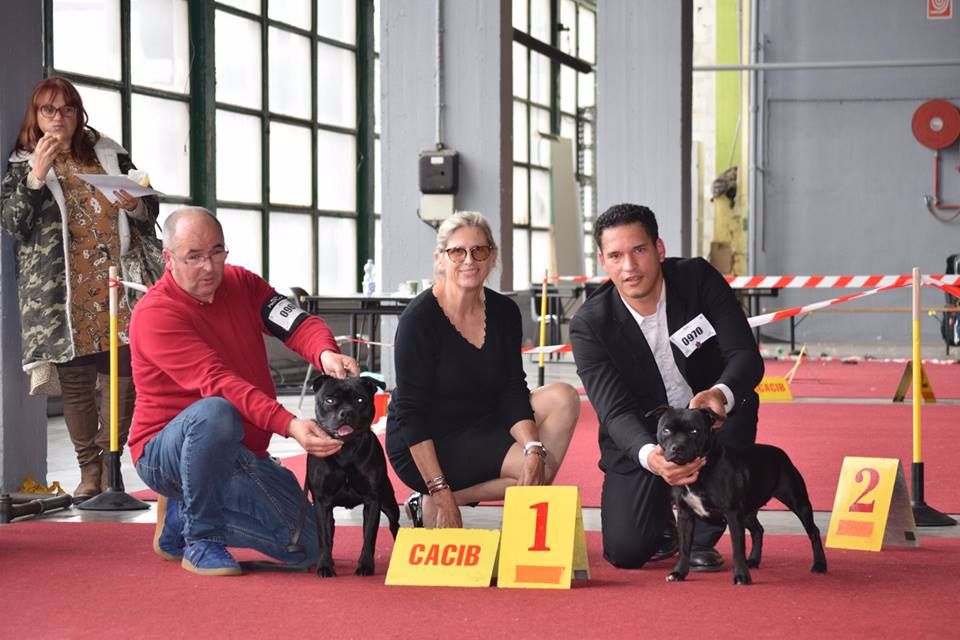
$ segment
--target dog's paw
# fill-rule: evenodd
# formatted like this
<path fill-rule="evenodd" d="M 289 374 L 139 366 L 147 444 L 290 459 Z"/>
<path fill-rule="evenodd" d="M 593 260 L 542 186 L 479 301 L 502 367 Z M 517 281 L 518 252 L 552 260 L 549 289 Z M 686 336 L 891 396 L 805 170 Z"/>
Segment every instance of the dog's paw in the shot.
<path fill-rule="evenodd" d="M 741 574 L 735 574 L 733 580 L 733 585 L 748 585 L 752 584 L 752 579 L 749 573 L 745 573 Z"/>
<path fill-rule="evenodd" d="M 811 568 L 811 572 L 818 573 L 827 573 L 827 565 L 825 560 L 822 561 L 815 561 Z"/>
<path fill-rule="evenodd" d="M 333 567 L 318 566 L 317 572 L 317 576 L 323 578 L 327 578 L 336 577 L 336 573 Z"/>
<path fill-rule="evenodd" d="M 674 571 L 667 575 L 666 581 L 671 582 L 680 581 L 684 581 L 687 575 Z"/>
<path fill-rule="evenodd" d="M 355 575 L 360 576 L 369 576 L 374 575 L 375 569 L 373 564 L 366 564 L 360 563 L 357 567 L 355 571 Z"/>
<path fill-rule="evenodd" d="M 760 567 L 760 559 L 755 559 L 751 558 L 747 560 L 747 566 L 752 569 L 756 569 Z"/>

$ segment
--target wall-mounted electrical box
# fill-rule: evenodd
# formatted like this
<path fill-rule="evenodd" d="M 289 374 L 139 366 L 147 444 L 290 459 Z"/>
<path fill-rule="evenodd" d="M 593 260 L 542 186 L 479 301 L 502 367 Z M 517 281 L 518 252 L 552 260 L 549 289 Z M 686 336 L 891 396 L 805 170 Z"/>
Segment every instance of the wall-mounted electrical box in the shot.
<path fill-rule="evenodd" d="M 459 160 L 458 153 L 451 149 L 440 149 L 420 152 L 419 163 L 419 186 L 422 194 L 455 194 L 458 188 L 459 166 Z"/>

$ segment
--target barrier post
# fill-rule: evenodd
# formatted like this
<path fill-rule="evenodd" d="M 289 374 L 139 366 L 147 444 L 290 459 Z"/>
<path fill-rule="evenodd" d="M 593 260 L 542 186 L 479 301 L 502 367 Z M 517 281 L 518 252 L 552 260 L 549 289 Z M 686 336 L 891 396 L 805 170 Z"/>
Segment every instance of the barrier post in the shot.
<path fill-rule="evenodd" d="M 539 346 L 542 347 L 546 346 L 546 323 L 547 305 L 548 283 L 549 272 L 545 270 L 542 287 L 540 313 L 539 340 Z M 545 355 L 542 351 L 539 355 L 538 383 L 541 388 L 545 383 Z"/>
<path fill-rule="evenodd" d="M 920 298 L 921 280 L 919 267 L 914 267 L 912 273 L 912 405 L 913 429 L 912 494 L 911 502 L 916 526 L 950 526 L 958 524 L 955 520 L 943 513 L 927 505 L 924 499 L 924 465 L 922 459 L 921 424 L 921 379 L 922 365 L 921 360 L 920 309 Z"/>
<path fill-rule="evenodd" d="M 77 509 L 113 511 L 147 509 L 150 505 L 127 494 L 121 487 L 118 417 L 119 404 L 118 393 L 118 310 L 120 289 L 123 285 L 118 278 L 117 266 L 109 266 L 109 276 L 110 352 L 110 382 L 109 389 L 110 431 L 110 450 L 108 454 L 108 490 L 77 505 Z"/>

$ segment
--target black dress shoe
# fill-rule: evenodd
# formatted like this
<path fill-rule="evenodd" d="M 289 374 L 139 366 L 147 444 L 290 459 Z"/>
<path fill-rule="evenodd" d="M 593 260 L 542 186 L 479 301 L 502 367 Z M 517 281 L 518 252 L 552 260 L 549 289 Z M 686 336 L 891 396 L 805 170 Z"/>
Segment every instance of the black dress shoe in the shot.
<path fill-rule="evenodd" d="M 407 516 L 412 522 L 414 528 L 424 528 L 422 505 L 422 494 L 418 492 L 413 492 L 404 503 L 404 508 Z"/>
<path fill-rule="evenodd" d="M 667 559 L 677 554 L 679 550 L 679 544 L 675 526 L 669 526 L 663 533 L 658 548 L 650 558 L 648 562 L 655 562 Z"/>
<path fill-rule="evenodd" d="M 714 572 L 723 570 L 724 560 L 720 553 L 713 548 L 696 548 L 692 550 L 690 558 L 690 571 L 697 572 Z"/>

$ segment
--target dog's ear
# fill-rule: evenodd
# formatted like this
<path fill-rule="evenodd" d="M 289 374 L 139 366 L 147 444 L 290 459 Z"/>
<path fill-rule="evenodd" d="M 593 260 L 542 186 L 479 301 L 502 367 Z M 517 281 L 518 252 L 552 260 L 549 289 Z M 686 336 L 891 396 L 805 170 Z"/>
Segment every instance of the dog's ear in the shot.
<path fill-rule="evenodd" d="M 704 407 L 696 409 L 706 416 L 709 426 L 713 427 L 714 424 L 723 420 L 721 416 L 715 413 L 711 408 Z"/>
<path fill-rule="evenodd" d="M 369 389 L 371 396 L 375 395 L 378 390 L 383 390 L 387 387 L 385 382 L 371 376 L 361 376 L 360 379 L 366 386 Z"/>
<path fill-rule="evenodd" d="M 644 414 L 644 418 L 659 418 L 663 413 L 670 409 L 670 406 L 666 405 L 661 405 L 648 412 Z"/>
<path fill-rule="evenodd" d="M 324 374 L 320 374 L 314 378 L 311 384 L 311 387 L 314 393 L 318 391 L 321 385 L 327 380 L 331 378 L 331 376 Z"/>

